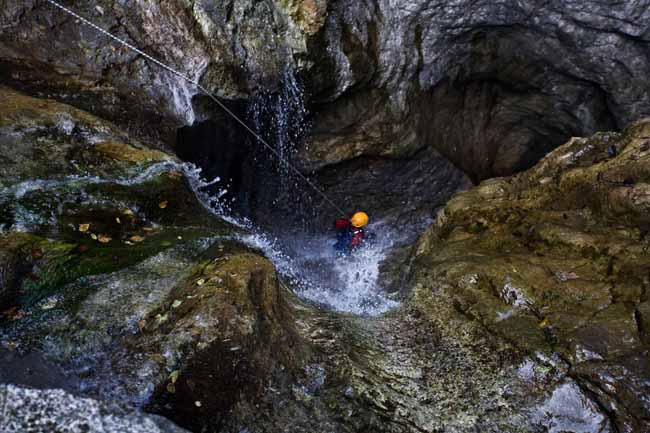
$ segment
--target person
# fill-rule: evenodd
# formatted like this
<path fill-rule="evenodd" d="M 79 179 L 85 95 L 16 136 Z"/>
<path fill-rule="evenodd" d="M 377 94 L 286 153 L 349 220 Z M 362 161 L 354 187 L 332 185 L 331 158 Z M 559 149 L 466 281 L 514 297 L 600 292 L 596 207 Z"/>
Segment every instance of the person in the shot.
<path fill-rule="evenodd" d="M 364 227 L 368 224 L 369 218 L 365 212 L 356 212 L 350 219 L 342 218 L 335 220 L 335 228 L 337 231 L 337 241 L 334 247 L 337 252 L 342 255 L 348 255 L 357 248 L 361 246 L 366 236 L 366 233 Z"/>

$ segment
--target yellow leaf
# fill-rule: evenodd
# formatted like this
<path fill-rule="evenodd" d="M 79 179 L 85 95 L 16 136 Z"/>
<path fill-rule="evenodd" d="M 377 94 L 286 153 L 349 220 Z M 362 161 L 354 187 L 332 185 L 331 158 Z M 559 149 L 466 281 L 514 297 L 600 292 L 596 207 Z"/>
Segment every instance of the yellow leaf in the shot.
<path fill-rule="evenodd" d="M 168 316 L 166 313 L 165 315 L 157 314 L 156 316 L 156 320 L 157 320 L 159 324 L 166 322 L 168 320 Z"/>
<path fill-rule="evenodd" d="M 97 238 L 98 241 L 102 243 L 108 243 L 112 240 L 111 237 L 105 234 L 100 234 Z"/>
<path fill-rule="evenodd" d="M 169 378 L 172 384 L 175 384 L 179 378 L 180 372 L 179 370 L 174 370 L 169 376 Z"/>
<path fill-rule="evenodd" d="M 165 209 L 167 207 L 168 203 L 168 201 L 163 201 L 159 203 L 159 206 L 161 209 Z"/>
<path fill-rule="evenodd" d="M 134 215 L 133 211 L 129 209 L 125 209 L 123 212 L 123 214 L 128 216 L 132 216 Z"/>
<path fill-rule="evenodd" d="M 80 233 L 81 232 L 87 232 L 89 230 L 90 226 L 90 224 L 80 224 L 78 229 Z"/>
<path fill-rule="evenodd" d="M 92 233 L 91 232 L 91 237 L 93 240 L 97 240 L 98 238 L 96 234 Z"/>
<path fill-rule="evenodd" d="M 150 354 L 149 357 L 150 359 L 158 364 L 163 364 L 166 362 L 164 357 L 160 354 Z"/>
<path fill-rule="evenodd" d="M 121 221 L 119 217 L 116 217 L 116 222 L 119 224 L 121 224 Z"/>
<path fill-rule="evenodd" d="M 544 319 L 543 321 L 538 324 L 539 329 L 540 328 L 543 328 L 547 326 L 548 324 L 548 319 Z"/>
<path fill-rule="evenodd" d="M 196 281 L 196 283 L 198 286 L 202 286 L 205 282 L 205 279 L 200 279 Z"/>
<path fill-rule="evenodd" d="M 130 241 L 135 242 L 141 242 L 145 240 L 145 238 L 141 236 L 137 235 L 134 235 L 129 238 Z"/>

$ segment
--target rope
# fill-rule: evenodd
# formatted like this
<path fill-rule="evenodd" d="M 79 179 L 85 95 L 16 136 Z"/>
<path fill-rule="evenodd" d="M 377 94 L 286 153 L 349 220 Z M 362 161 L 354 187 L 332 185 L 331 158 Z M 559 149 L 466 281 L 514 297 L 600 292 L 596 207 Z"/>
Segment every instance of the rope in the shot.
<path fill-rule="evenodd" d="M 46 0 L 48 3 L 115 41 L 169 72 L 194 85 L 202 92 L 209 97 L 223 110 L 242 126 L 254 137 L 267 148 L 269 149 L 278 160 L 285 164 L 328 203 L 334 208 L 341 213 L 341 216 L 347 216 L 346 212 L 333 201 L 320 189 L 300 171 L 295 167 L 272 146 L 242 120 L 238 116 L 202 85 L 199 82 L 182 73 L 144 52 L 133 45 L 118 37 L 64 6 L 53 0 Z"/>

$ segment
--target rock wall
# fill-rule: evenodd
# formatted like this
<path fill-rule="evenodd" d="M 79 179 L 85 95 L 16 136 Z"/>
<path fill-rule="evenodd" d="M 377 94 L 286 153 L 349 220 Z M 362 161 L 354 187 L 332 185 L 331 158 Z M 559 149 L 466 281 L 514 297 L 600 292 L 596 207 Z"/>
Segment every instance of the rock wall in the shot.
<path fill-rule="evenodd" d="M 263 89 L 276 89 L 286 67 L 295 68 L 306 79 L 313 103 L 314 131 L 308 146 L 301 152 L 306 168 L 319 168 L 362 156 L 409 157 L 431 145 L 476 181 L 525 169 L 569 137 L 587 135 L 599 130 L 617 129 L 650 112 L 647 79 L 648 4 L 644 3 L 561 1 L 444 1 L 418 0 L 406 3 L 387 0 L 313 0 L 196 2 L 190 4 L 177 0 L 168 2 L 105 2 L 73 6 L 83 15 L 189 75 L 226 100 L 245 98 Z M 0 37 L 0 62 L 5 78 L 32 91 L 42 91 L 130 126 L 142 135 L 159 136 L 172 144 L 176 127 L 207 118 L 213 110 L 192 87 L 120 47 L 44 2 L 3 2 Z"/>
<path fill-rule="evenodd" d="M 420 238 L 412 264 L 412 304 L 428 317 L 441 317 L 449 308 L 518 348 L 524 354 L 554 353 L 570 377 L 595 398 L 601 408 L 605 408 L 619 432 L 647 432 L 650 407 L 644 397 L 650 390 L 648 363 L 645 359 L 648 352 L 648 290 L 650 283 L 649 237 L 650 175 L 650 122 L 646 119 L 627 128 L 623 134 L 600 133 L 588 138 L 575 138 L 552 152 L 533 168 L 516 176 L 485 181 L 472 190 L 457 195 L 439 212 L 437 222 Z M 528 374 L 533 381 L 541 381 L 532 370 Z"/>
<path fill-rule="evenodd" d="M 645 75 L 648 68 L 648 4 L 641 2 L 630 3 L 586 1 L 446 1 L 420 0 L 405 2 L 386 0 L 347 1 L 330 1 L 326 26 L 309 44 L 311 51 L 322 58 L 310 73 L 314 95 L 321 104 L 316 110 L 316 130 L 308 155 L 317 163 L 331 163 L 362 154 L 402 155 L 411 153 L 423 146 L 432 145 L 464 171 L 475 181 L 524 169 L 571 136 L 587 135 L 599 130 L 621 127 L 650 112 L 650 99 Z"/>
<path fill-rule="evenodd" d="M 62 3 L 119 37 L 167 63 L 189 77 L 200 82 L 217 96 L 230 99 L 245 97 L 260 88 L 272 88 L 276 86 L 286 67 L 298 63 L 298 57 L 306 52 L 305 41 L 307 35 L 316 31 L 321 25 L 321 1 L 227 1 L 215 3 L 210 1 L 120 2 L 108 0 L 84 4 L 67 1 Z M 0 19 L 0 61 L 6 80 L 15 82 L 34 92 L 41 91 L 124 124 L 145 136 L 162 137 L 169 143 L 173 142 L 175 128 L 192 122 L 206 113 L 197 112 L 193 104 L 196 88 L 75 20 L 46 2 L 36 1 L 17 2 L 3 0 Z"/>

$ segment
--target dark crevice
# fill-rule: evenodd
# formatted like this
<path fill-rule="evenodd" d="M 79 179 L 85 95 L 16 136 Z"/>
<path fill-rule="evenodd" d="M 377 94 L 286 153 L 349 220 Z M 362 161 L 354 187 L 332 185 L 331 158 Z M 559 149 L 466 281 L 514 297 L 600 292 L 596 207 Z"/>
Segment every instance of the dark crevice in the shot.
<path fill-rule="evenodd" d="M 233 211 L 248 216 L 253 195 L 259 180 L 256 176 L 255 163 L 255 149 L 250 140 L 246 139 L 247 131 L 235 121 L 226 115 L 221 116 L 215 115 L 212 119 L 181 128 L 177 131 L 176 152 L 181 159 L 192 163 L 202 169 L 202 177 L 210 181 L 218 177 L 220 181 L 211 186 L 211 192 L 216 195 L 227 190 L 220 201 L 233 204 Z M 241 117 L 245 117 L 245 112 L 240 105 L 229 107 Z"/>

